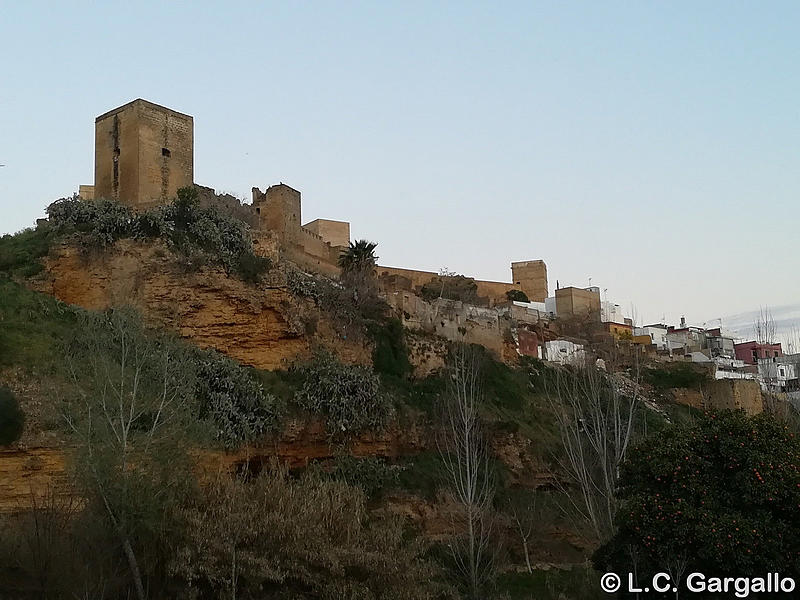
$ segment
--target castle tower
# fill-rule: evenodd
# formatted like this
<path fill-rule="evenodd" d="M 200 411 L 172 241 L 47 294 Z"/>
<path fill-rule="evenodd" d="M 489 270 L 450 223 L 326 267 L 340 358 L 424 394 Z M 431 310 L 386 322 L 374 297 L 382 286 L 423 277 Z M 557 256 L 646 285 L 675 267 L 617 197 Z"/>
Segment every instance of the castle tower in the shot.
<path fill-rule="evenodd" d="M 253 205 L 258 215 L 260 229 L 274 231 L 281 243 L 291 245 L 300 243 L 301 215 L 301 193 L 285 184 L 281 183 L 268 187 L 265 193 L 256 188 L 252 188 L 253 200 Z"/>
<path fill-rule="evenodd" d="M 193 117 L 142 99 L 138 99 L 97 117 L 95 127 L 95 175 L 94 198 L 115 199 L 136 209 L 145 208 L 164 203 L 175 196 L 178 188 L 193 185 Z"/>
<path fill-rule="evenodd" d="M 541 260 L 531 260 L 529 261 L 512 262 L 511 266 L 512 272 L 512 283 L 519 287 L 528 297 L 532 302 L 544 302 L 548 295 L 547 271 L 546 264 Z"/>

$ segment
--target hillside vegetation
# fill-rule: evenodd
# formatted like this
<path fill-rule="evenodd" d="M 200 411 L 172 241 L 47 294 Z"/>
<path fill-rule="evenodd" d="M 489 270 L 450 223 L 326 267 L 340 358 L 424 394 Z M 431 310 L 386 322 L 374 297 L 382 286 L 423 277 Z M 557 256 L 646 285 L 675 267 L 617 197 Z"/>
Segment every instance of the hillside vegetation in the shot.
<path fill-rule="evenodd" d="M 201 208 L 186 189 L 172 204 L 137 215 L 109 201 L 62 200 L 49 207 L 50 222 L 0 240 L 0 374 L 9 385 L 0 389 L 0 407 L 21 424 L 5 441 L 9 452 L 24 452 L 43 441 L 66 455 L 71 492 L 39 489 L 17 513 L 0 515 L 5 534 L 0 541 L 0 589 L 17 597 L 260 598 L 600 598 L 596 575 L 585 563 L 606 536 L 587 519 L 569 436 L 589 455 L 585 411 L 621 410 L 635 441 L 669 427 L 662 413 L 651 411 L 602 372 L 588 379 L 579 371 L 525 358 L 507 365 L 479 346 L 443 345 L 442 368 L 418 378 L 406 331 L 372 289 L 368 257 L 341 283 L 256 256 L 246 226 L 210 208 Z M 255 295 L 286 294 L 283 318 L 297 306 L 308 306 L 295 335 L 307 340 L 314 351 L 279 369 L 261 369 L 238 362 L 222 346 L 200 348 L 184 335 L 128 305 L 101 311 L 86 310 L 33 290 L 48 273 L 47 257 L 55 246 L 78 248 L 89 264 L 127 238 L 165 245 L 177 272 L 217 272 L 253 287 Z M 486 482 L 480 511 L 465 501 L 458 484 L 458 439 L 453 438 L 454 397 L 469 401 L 473 410 L 465 445 L 479 456 L 480 480 Z M 347 362 L 318 330 L 324 317 L 342 341 L 362 338 L 372 354 L 369 364 Z M 466 523 L 479 523 L 483 533 L 478 574 L 458 552 Z M 652 386 L 694 385 L 693 374 L 649 372 Z M 229 471 L 203 472 L 203 451 L 236 457 Z M 614 464 L 584 463 L 592 478 L 623 463 L 624 452 Z M 319 427 L 323 440 L 312 447 L 302 434 Z M 276 458 L 288 454 L 301 466 L 291 471 Z M 264 274 L 280 275 L 280 289 L 263 284 Z M 693 417 L 667 410 L 674 421 Z"/>

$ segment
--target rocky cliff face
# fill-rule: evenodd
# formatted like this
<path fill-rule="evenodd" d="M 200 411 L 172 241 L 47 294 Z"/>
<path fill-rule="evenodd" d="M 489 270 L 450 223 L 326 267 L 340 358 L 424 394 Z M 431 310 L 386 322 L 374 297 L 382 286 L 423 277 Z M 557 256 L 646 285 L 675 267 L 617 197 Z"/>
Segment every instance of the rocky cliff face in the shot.
<path fill-rule="evenodd" d="M 390 459 L 418 453 L 428 445 L 430 433 L 424 426 L 393 427 L 381 432 L 365 433 L 350 440 L 345 444 L 332 443 L 320 419 L 305 420 L 295 419 L 287 423 L 281 435 L 274 439 L 232 451 L 199 449 L 193 451 L 199 481 L 207 480 L 221 473 L 228 473 L 244 469 L 256 472 L 262 467 L 276 460 L 294 469 L 304 467 L 315 461 L 333 458 L 343 452 L 357 457 L 376 456 Z M 0 449 L 0 512 L 9 512 L 30 508 L 33 497 L 40 499 L 52 496 L 66 498 L 74 492 L 70 483 L 68 447 L 28 447 L 18 445 L 7 449 Z"/>
<path fill-rule="evenodd" d="M 46 262 L 46 274 L 35 286 L 37 290 L 50 294 L 65 302 L 89 309 L 103 309 L 113 306 L 131 305 L 140 310 L 151 324 L 168 327 L 198 346 L 214 348 L 245 364 L 264 369 L 285 368 L 294 361 L 309 356 L 312 344 L 307 331 L 310 323 L 314 324 L 314 343 L 330 346 L 345 362 L 366 363 L 371 357 L 366 342 L 353 336 L 343 337 L 311 301 L 295 297 L 288 291 L 283 274 L 276 269 L 260 286 L 250 285 L 214 267 L 188 268 L 162 245 L 123 240 L 101 254 L 88 257 L 75 247 L 65 244 L 55 248 Z"/>

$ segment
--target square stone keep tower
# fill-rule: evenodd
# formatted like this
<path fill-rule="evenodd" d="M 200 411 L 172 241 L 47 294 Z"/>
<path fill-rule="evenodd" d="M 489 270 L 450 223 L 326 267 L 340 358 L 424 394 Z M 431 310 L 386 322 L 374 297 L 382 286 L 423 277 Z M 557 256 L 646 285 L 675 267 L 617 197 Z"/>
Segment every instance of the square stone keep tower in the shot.
<path fill-rule="evenodd" d="M 96 118 L 95 131 L 95 175 L 94 198 L 115 199 L 136 209 L 144 209 L 167 202 L 174 197 L 179 188 L 193 185 L 193 117 L 141 99 L 137 99 Z"/>

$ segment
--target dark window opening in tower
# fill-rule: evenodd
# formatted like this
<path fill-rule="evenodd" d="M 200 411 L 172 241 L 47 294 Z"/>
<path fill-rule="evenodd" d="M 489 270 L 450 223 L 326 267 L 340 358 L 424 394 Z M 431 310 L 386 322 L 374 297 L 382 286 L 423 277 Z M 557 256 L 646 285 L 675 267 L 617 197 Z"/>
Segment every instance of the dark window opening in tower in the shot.
<path fill-rule="evenodd" d="M 162 147 L 161 154 L 165 157 L 170 157 L 171 153 L 169 149 Z"/>

